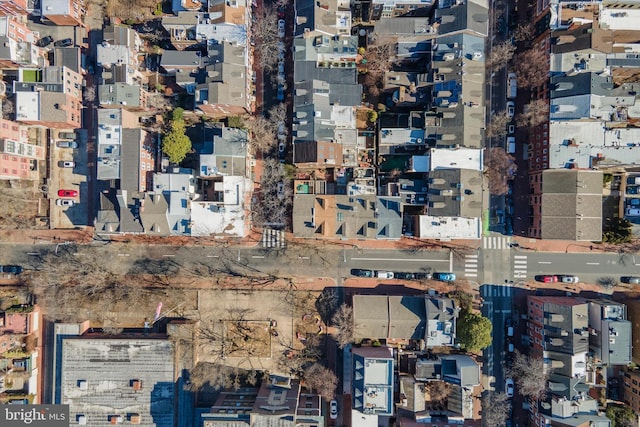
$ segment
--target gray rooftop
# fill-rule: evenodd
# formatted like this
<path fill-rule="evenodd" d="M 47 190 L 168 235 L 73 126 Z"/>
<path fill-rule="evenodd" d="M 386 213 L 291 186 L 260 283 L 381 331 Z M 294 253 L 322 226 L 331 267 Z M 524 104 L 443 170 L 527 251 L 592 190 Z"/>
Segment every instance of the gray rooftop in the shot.
<path fill-rule="evenodd" d="M 336 83 L 351 84 L 355 85 L 357 82 L 357 70 L 354 68 L 348 68 L 336 67 L 332 68 L 324 67 L 318 67 L 316 61 L 296 61 L 294 64 L 294 82 L 298 82 L 308 80 L 316 80 L 325 81 L 329 83 Z"/>
<path fill-rule="evenodd" d="M 435 20 L 440 23 L 438 30 L 439 34 L 444 34 L 466 30 L 473 32 L 486 37 L 488 34 L 488 25 L 489 17 L 487 8 L 471 1 L 465 1 L 454 5 L 448 8 L 440 8 L 436 9 Z"/>
<path fill-rule="evenodd" d="M 602 171 L 567 169 L 554 169 L 543 171 L 542 204 L 542 239 L 559 239 L 583 241 L 601 241 L 602 234 Z"/>
<path fill-rule="evenodd" d="M 482 172 L 465 169 L 438 169 L 429 173 L 429 184 L 428 197 L 429 203 L 428 214 L 432 216 L 467 217 L 465 218 L 482 217 Z"/>
<path fill-rule="evenodd" d="M 131 85 L 124 83 L 114 83 L 116 84 L 104 85 L 100 85 L 98 88 L 98 95 L 99 103 L 105 105 L 125 105 L 129 107 L 140 107 L 141 87 L 136 85 Z"/>
<path fill-rule="evenodd" d="M 170 50 L 164 50 L 160 62 L 160 66 L 166 69 L 166 70 L 184 67 L 192 68 L 201 66 L 203 63 L 203 59 L 201 56 L 199 51 L 188 51 L 184 50 L 180 51 Z"/>
<path fill-rule="evenodd" d="M 174 423 L 174 350 L 172 345 L 167 339 L 79 337 L 63 337 L 58 362 L 61 366 L 61 373 L 59 393 L 56 397 L 56 403 L 63 402 L 70 405 L 70 419 L 76 422 L 80 416 L 86 417 L 87 425 L 97 427 L 111 425 L 110 417 L 122 416 L 124 423 L 130 423 L 130 417 L 135 414 L 140 415 L 140 426 L 172 427 Z M 139 389 L 133 388 L 139 380 Z"/>

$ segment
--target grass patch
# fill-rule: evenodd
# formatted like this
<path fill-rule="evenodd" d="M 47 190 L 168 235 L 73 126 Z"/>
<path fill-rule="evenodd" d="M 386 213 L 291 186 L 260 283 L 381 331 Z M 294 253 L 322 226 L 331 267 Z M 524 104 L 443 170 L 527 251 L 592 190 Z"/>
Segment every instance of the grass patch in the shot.
<path fill-rule="evenodd" d="M 489 210 L 483 210 L 482 217 L 482 232 L 483 236 L 488 236 L 489 234 L 490 221 L 489 218 Z"/>
<path fill-rule="evenodd" d="M 42 80 L 42 77 L 41 70 L 38 70 L 26 69 L 24 70 L 23 71 L 23 81 L 26 82 L 38 82 Z"/>

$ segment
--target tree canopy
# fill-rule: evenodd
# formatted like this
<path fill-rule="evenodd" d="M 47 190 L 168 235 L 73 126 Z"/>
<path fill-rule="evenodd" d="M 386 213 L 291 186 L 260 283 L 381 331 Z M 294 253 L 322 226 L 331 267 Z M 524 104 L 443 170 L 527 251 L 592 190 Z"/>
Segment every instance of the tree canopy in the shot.
<path fill-rule="evenodd" d="M 548 371 L 545 367 L 543 359 L 540 357 L 527 356 L 516 351 L 514 354 L 512 366 L 509 373 L 514 376 L 518 387 L 519 393 L 523 396 L 535 398 L 540 398 L 545 394 L 548 380 Z"/>
<path fill-rule="evenodd" d="M 186 128 L 185 123 L 182 119 L 171 121 L 169 132 L 164 135 L 162 142 L 162 152 L 168 156 L 171 163 L 180 163 L 191 150 L 192 146 L 189 137 L 185 133 Z"/>
<path fill-rule="evenodd" d="M 458 320 L 457 331 L 457 339 L 460 345 L 469 352 L 477 352 L 489 346 L 492 341 L 492 325 L 490 320 L 480 314 L 466 310 L 461 312 L 461 315 Z"/>
<path fill-rule="evenodd" d="M 626 427 L 637 426 L 637 417 L 634 412 L 629 406 L 617 405 L 611 405 L 611 404 L 607 406 L 606 412 L 606 416 L 611 420 L 611 427 Z"/>

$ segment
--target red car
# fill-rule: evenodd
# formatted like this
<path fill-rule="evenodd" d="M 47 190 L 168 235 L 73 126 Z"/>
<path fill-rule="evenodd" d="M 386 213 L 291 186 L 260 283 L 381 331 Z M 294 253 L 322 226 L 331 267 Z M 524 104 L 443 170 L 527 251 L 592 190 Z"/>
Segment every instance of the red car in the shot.
<path fill-rule="evenodd" d="M 66 190 L 62 189 L 58 191 L 58 196 L 61 197 L 76 197 L 78 196 L 78 192 L 75 190 Z"/>
<path fill-rule="evenodd" d="M 550 275 L 540 275 L 542 276 L 537 276 L 536 275 L 535 280 L 539 282 L 550 283 L 555 283 L 559 281 L 559 280 L 558 276 Z"/>

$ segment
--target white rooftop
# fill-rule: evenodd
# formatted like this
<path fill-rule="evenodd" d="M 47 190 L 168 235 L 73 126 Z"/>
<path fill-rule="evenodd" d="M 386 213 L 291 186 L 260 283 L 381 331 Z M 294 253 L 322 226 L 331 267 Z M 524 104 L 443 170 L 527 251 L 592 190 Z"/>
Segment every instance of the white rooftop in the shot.
<path fill-rule="evenodd" d="M 195 32 L 198 39 L 215 40 L 219 42 L 234 42 L 240 45 L 246 45 L 247 33 L 246 26 L 227 23 L 215 24 L 208 24 L 197 24 Z"/>
<path fill-rule="evenodd" d="M 417 237 L 425 239 L 442 239 L 446 240 L 453 239 L 480 239 L 482 231 L 482 226 L 480 218 L 446 217 L 441 217 L 425 215 L 419 215 L 419 233 Z"/>
<path fill-rule="evenodd" d="M 430 156 L 430 170 L 447 169 L 465 169 L 481 171 L 483 170 L 483 149 L 462 148 L 448 149 L 443 148 L 441 149 L 432 148 L 429 150 Z"/>
<path fill-rule="evenodd" d="M 600 27 L 604 29 L 617 30 L 638 30 L 638 22 L 640 22 L 640 10 L 628 8 L 620 9 L 602 7 L 600 11 Z"/>
<path fill-rule="evenodd" d="M 35 92 L 17 91 L 15 95 L 16 96 L 15 107 L 17 121 L 35 121 L 40 120 L 40 92 Z"/>
<path fill-rule="evenodd" d="M 71 15 L 70 4 L 70 0 L 41 0 L 41 12 L 42 16 L 59 15 Z"/>
<path fill-rule="evenodd" d="M 549 136 L 549 168 L 563 168 L 573 164 L 579 168 L 590 168 L 595 166 L 593 159 L 601 159 L 599 163 L 605 165 L 640 164 L 640 128 L 626 128 L 605 130 L 602 122 L 591 120 L 575 121 L 556 121 L 550 123 Z"/>
<path fill-rule="evenodd" d="M 191 236 L 226 235 L 240 237 L 245 237 L 247 228 L 245 220 L 246 216 L 244 200 L 246 191 L 250 189 L 252 184 L 249 179 L 239 176 L 223 176 L 223 182 L 218 184 L 222 184 L 222 189 L 224 200 L 223 202 L 200 201 L 191 201 Z"/>
<path fill-rule="evenodd" d="M 105 45 L 101 44 L 97 46 L 97 63 L 101 65 L 116 65 L 123 64 L 130 65 L 130 51 L 128 47 L 124 45 Z"/>
<path fill-rule="evenodd" d="M 410 129 L 394 128 L 392 129 L 381 129 L 380 134 L 380 144 L 421 144 L 424 140 L 424 129 Z"/>

